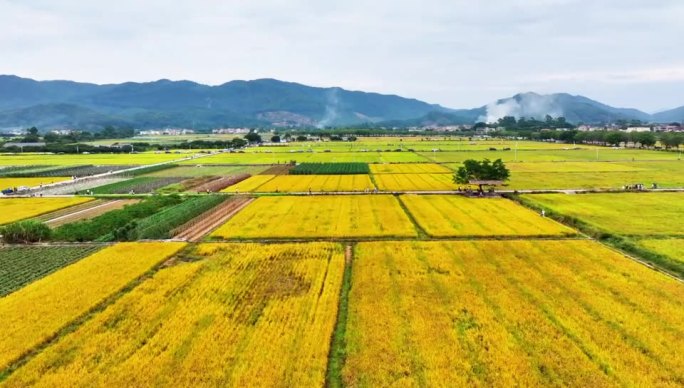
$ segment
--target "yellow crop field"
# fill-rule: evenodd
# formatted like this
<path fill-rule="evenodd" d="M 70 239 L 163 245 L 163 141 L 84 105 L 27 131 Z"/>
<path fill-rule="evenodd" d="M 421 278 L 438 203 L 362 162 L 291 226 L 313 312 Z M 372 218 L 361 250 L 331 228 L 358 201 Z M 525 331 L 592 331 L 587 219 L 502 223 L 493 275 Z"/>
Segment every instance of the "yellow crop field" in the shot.
<path fill-rule="evenodd" d="M 45 185 L 70 180 L 72 177 L 24 177 L 22 178 L 0 178 L 0 189 L 12 188 L 24 186 L 29 187 L 36 187 L 41 185 Z"/>
<path fill-rule="evenodd" d="M 638 244 L 657 253 L 667 256 L 675 261 L 684 263 L 684 239 L 647 239 L 643 240 L 639 240 Z"/>
<path fill-rule="evenodd" d="M 681 386 L 684 367 L 684 284 L 627 259 L 595 242 L 586 240 L 514 241 L 410 242 L 364 242 L 357 245 L 354 258 L 346 333 L 346 361 L 343 371 L 344 383 L 356 387 L 401 386 L 571 386 L 586 387 L 631 386 Z"/>
<path fill-rule="evenodd" d="M 5 368 L 24 354 L 53 336 L 61 329 L 147 271 L 156 264 L 160 263 L 183 247 L 184 243 L 122 243 L 110 246 L 0 299 L 0 326 L 4 332 L 0 339 L 0 370 Z"/>
<path fill-rule="evenodd" d="M 80 197 L 50 198 L 35 197 L 33 198 L 4 198 L 0 199 L 0 224 L 4 224 L 13 222 L 47 213 L 71 206 L 87 202 L 92 200 L 92 198 Z"/>
<path fill-rule="evenodd" d="M 684 218 L 680 216 L 684 211 L 684 193 L 678 192 L 664 192 L 662 193 L 605 193 L 576 195 L 558 194 L 538 194 L 521 196 L 526 200 L 561 214 L 577 218 L 594 227 L 617 234 L 632 235 L 673 235 L 684 236 Z"/>
<path fill-rule="evenodd" d="M 256 191 L 260 186 L 267 182 L 275 177 L 275 175 L 256 175 L 248 178 L 234 185 L 228 187 L 222 190 L 222 192 L 236 192 L 240 193 Z"/>
<path fill-rule="evenodd" d="M 163 269 L 72 333 L 67 335 L 14 372 L 4 383 L 9 387 L 38 386 L 119 386 L 140 387 L 163 386 L 245 386 L 324 387 L 330 340 L 337 315 L 338 301 L 344 270 L 344 253 L 341 246 L 329 243 L 295 244 L 204 244 L 196 248 L 195 256 L 203 259 L 190 263 L 182 263 Z"/>
<path fill-rule="evenodd" d="M 216 230 L 211 236 L 225 238 L 269 238 L 350 237 L 403 236 L 416 236 L 416 230 L 395 197 L 387 195 L 321 195 L 316 196 L 286 197 L 288 196 L 262 197 L 257 199 Z"/>
<path fill-rule="evenodd" d="M 353 175 L 279 175 L 263 184 L 253 191 L 262 192 L 307 192 L 310 190 L 315 192 L 346 191 L 358 191 L 371 190 L 375 188 L 369 176 L 364 174 L 357 174 Z"/>
<path fill-rule="evenodd" d="M 541 236 L 570 235 L 577 234 L 574 230 L 530 210 L 512 201 L 502 198 L 468 198 L 458 195 L 404 195 L 399 197 L 409 210 L 418 224 L 431 236 L 437 237 L 460 236 Z"/>
<path fill-rule="evenodd" d="M 23 154 L 0 154 L 0 165 L 34 165 L 38 166 L 49 165 L 53 166 L 57 165 L 61 166 L 78 165 L 138 165 L 151 164 L 191 157 L 191 154 L 160 154 L 150 153 L 128 154 L 91 154 L 87 155 L 81 154 L 39 154 L 25 153 Z"/>
<path fill-rule="evenodd" d="M 454 173 L 451 169 L 443 165 L 432 163 L 405 163 L 403 164 L 371 164 L 370 167 L 371 173 L 376 174 L 423 174 L 446 173 Z"/>
<path fill-rule="evenodd" d="M 459 187 L 453 182 L 453 176 L 450 174 L 376 174 L 374 179 L 379 189 L 387 191 L 453 191 Z"/>

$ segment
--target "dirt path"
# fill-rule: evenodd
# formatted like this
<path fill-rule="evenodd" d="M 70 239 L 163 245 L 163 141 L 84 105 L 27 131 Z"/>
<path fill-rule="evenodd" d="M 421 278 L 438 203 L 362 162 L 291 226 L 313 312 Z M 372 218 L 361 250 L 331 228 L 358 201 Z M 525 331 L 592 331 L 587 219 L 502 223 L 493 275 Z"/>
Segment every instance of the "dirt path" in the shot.
<path fill-rule="evenodd" d="M 54 228 L 69 223 L 83 220 L 93 218 L 110 211 L 123 208 L 126 205 L 140 202 L 136 199 L 120 199 L 122 200 L 107 201 L 98 205 L 74 212 L 61 216 L 47 220 L 45 223 L 52 228 Z"/>

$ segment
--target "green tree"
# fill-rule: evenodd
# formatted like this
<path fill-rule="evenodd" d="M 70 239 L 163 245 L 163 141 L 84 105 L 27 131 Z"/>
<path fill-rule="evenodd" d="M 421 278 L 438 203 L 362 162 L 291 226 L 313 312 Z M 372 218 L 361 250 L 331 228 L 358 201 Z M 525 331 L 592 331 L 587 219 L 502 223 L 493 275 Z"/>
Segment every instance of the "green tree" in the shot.
<path fill-rule="evenodd" d="M 261 143 L 262 141 L 261 136 L 256 132 L 251 132 L 247 134 L 244 137 L 248 142 L 253 143 Z"/>
<path fill-rule="evenodd" d="M 281 137 L 279 135 L 275 135 L 271 137 L 271 142 L 275 143 L 279 143 L 281 141 Z"/>
<path fill-rule="evenodd" d="M 474 181 L 507 181 L 510 177 L 510 172 L 501 159 L 498 159 L 493 162 L 487 159 L 480 161 L 469 159 L 463 162 L 463 166 L 459 167 L 453 178 L 454 182 L 460 184 L 469 184 Z M 483 183 L 478 183 L 479 191 L 483 192 Z"/>
<path fill-rule="evenodd" d="M 610 145 L 619 146 L 622 142 L 627 140 L 626 136 L 622 132 L 612 131 L 606 135 L 605 139 L 606 143 Z"/>

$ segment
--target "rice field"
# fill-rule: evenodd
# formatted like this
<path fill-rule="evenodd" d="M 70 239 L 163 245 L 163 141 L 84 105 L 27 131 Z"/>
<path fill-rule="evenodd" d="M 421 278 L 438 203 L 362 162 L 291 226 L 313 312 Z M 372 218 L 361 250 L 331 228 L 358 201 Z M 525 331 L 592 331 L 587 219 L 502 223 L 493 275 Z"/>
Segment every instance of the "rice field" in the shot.
<path fill-rule="evenodd" d="M 666 256 L 675 261 L 682 263 L 684 263 L 684 239 L 645 239 L 637 241 L 639 245 L 645 248 Z"/>
<path fill-rule="evenodd" d="M 492 151 L 478 150 L 459 152 L 454 151 L 438 152 L 416 152 L 416 154 L 425 157 L 429 162 L 446 163 L 462 162 L 468 159 L 480 159 L 488 158 L 493 161 L 500 158 L 505 162 L 515 163 L 520 162 L 587 162 L 600 161 L 604 162 L 647 161 L 675 161 L 679 158 L 677 153 L 671 152 L 630 149 L 615 149 L 603 147 L 597 148 L 582 147 L 581 149 L 569 149 L 519 150 L 502 150 Z M 573 145 L 564 145 L 567 147 Z"/>
<path fill-rule="evenodd" d="M 0 178 L 0 190 L 8 189 L 12 189 L 24 186 L 31 188 L 54 183 L 71 180 L 71 177 L 22 177 L 18 178 Z"/>
<path fill-rule="evenodd" d="M 262 185 L 276 177 L 276 175 L 256 175 L 243 180 L 236 184 L 229 186 L 220 192 L 231 192 L 240 193 L 256 191 Z"/>
<path fill-rule="evenodd" d="M 401 164 L 378 164 L 370 165 L 371 173 L 376 174 L 428 174 L 449 173 L 453 174 L 454 171 L 444 165 L 432 163 L 403 163 Z"/>
<path fill-rule="evenodd" d="M 684 359 L 680 352 L 684 345 L 684 285 L 632 261 L 594 242 L 585 240 L 547 241 L 379 242 L 359 243 L 356 247 L 349 298 L 349 313 L 346 330 L 346 362 L 342 371 L 345 385 L 361 387 L 388 386 L 438 386 L 448 382 L 448 386 L 681 386 L 684 370 Z"/>
<path fill-rule="evenodd" d="M 260 238 L 305 238 L 332 237 L 341 238 L 364 237 L 410 237 L 416 235 L 415 228 L 395 197 L 387 195 L 356 195 L 352 196 L 327 195 L 323 196 L 313 196 L 291 197 L 286 196 L 262 197 L 257 199 L 219 228 L 212 235 L 213 237 L 231 239 Z"/>
<path fill-rule="evenodd" d="M 188 178 L 210 176 L 219 176 L 236 175 L 245 173 L 252 174 L 257 174 L 263 171 L 268 167 L 264 166 L 212 166 L 207 166 L 200 164 L 191 166 L 185 165 L 144 175 L 151 177 L 179 177 Z M 200 162 L 203 160 L 201 159 L 194 162 Z"/>
<path fill-rule="evenodd" d="M 3 335 L 0 339 L 0 371 L 5 368 L 35 347 L 53 337 L 58 331 L 78 318 L 157 264 L 163 261 L 183 247 L 184 243 L 120 243 L 101 250 L 63 269 L 32 283 L 0 300 L 0 325 L 3 329 Z"/>
<path fill-rule="evenodd" d="M 194 255 L 203 259 L 199 262 L 181 263 L 164 269 L 99 314 L 18 369 L 3 385 L 10 387 L 29 386 L 196 386 L 324 386 L 330 340 L 337 316 L 338 300 L 344 268 L 344 253 L 341 246 L 329 243 L 267 245 L 247 244 L 204 244 L 195 248 Z"/>
<path fill-rule="evenodd" d="M 346 163 L 351 162 L 374 163 L 398 163 L 429 162 L 426 158 L 413 152 L 406 151 L 402 152 L 312 152 L 262 152 L 258 149 L 253 152 L 237 153 L 222 153 L 200 158 L 202 164 L 208 165 L 213 164 L 287 164 L 293 161 L 300 163 L 306 162 L 313 163 L 319 163 L 323 162 L 332 163 Z M 196 164 L 200 162 L 196 160 L 182 162 L 179 164 Z"/>
<path fill-rule="evenodd" d="M 375 187 L 369 176 L 365 174 L 359 175 L 278 175 L 259 186 L 251 191 L 258 192 L 306 192 L 310 190 L 316 192 L 365 191 L 374 189 Z"/>
<path fill-rule="evenodd" d="M 47 213 L 71 206 L 87 202 L 93 198 L 81 197 L 49 198 L 36 197 L 34 198 L 0 198 L 0 225 L 14 222 L 28 218 L 35 217 Z"/>
<path fill-rule="evenodd" d="M 476 236 L 548 236 L 575 235 L 575 231 L 567 227 L 504 198 L 470 198 L 454 195 L 404 195 L 399 197 L 418 224 L 429 235 L 435 237 Z"/>
<path fill-rule="evenodd" d="M 152 164 L 175 160 L 192 156 L 194 154 L 160 154 L 150 153 L 128 154 L 50 154 L 28 153 L 20 154 L 0 154 L 0 166 L 33 165 L 71 166 L 82 165 L 139 165 Z"/>
<path fill-rule="evenodd" d="M 379 174 L 372 176 L 379 190 L 388 191 L 453 191 L 457 190 L 459 186 L 453 182 L 453 174 L 416 174 L 408 173 L 406 174 Z"/>
<path fill-rule="evenodd" d="M 559 194 L 539 194 L 522 196 L 523 198 L 560 214 L 576 218 L 593 227 L 612 233 L 623 235 L 671 235 L 684 236 L 684 220 L 681 216 L 684 212 L 684 193 L 602 193 L 598 194 L 579 194 L 575 195 Z"/>

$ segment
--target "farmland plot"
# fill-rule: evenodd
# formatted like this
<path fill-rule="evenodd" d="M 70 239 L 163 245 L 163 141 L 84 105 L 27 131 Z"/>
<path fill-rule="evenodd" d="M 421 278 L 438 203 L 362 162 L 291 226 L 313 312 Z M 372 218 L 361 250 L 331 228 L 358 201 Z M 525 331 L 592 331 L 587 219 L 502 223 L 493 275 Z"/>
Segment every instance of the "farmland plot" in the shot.
<path fill-rule="evenodd" d="M 0 190 L 17 188 L 23 186 L 31 188 L 69 180 L 72 178 L 70 177 L 21 177 L 19 178 L 0 178 Z"/>
<path fill-rule="evenodd" d="M 623 193 L 619 194 L 584 194 L 580 195 L 550 194 L 531 195 L 521 196 L 525 199 L 561 214 L 579 219 L 596 228 L 613 233 L 627 235 L 673 235 L 684 236 L 684 220 L 681 216 L 684 212 L 684 193 Z"/>
<path fill-rule="evenodd" d="M 400 164 L 376 164 L 370 165 L 371 173 L 376 174 L 423 174 L 454 173 L 451 169 L 443 165 L 431 163 L 404 163 Z"/>
<path fill-rule="evenodd" d="M 39 198 L 14 198 L 0 199 L 0 225 L 17 221 L 55 211 L 66 207 L 83 203 L 92 200 L 92 198 L 79 197 L 63 198 Z"/>
<path fill-rule="evenodd" d="M 347 357 L 343 372 L 344 382 L 350 386 L 436 386 L 448 382 L 448 386 L 680 386 L 684 375 L 684 358 L 681 353 L 684 341 L 684 285 L 632 261 L 594 242 L 585 240 L 545 241 L 417 242 L 371 242 L 358 244 L 354 259 L 346 335 Z"/>
<path fill-rule="evenodd" d="M 276 175 L 256 175 L 240 181 L 237 183 L 229 186 L 221 191 L 224 192 L 237 192 L 239 193 L 256 191 L 262 185 L 276 177 Z"/>
<path fill-rule="evenodd" d="M 256 192 L 306 192 L 310 190 L 314 192 L 321 192 L 358 191 L 371 190 L 375 188 L 369 176 L 367 175 L 279 175 L 268 181 L 254 190 Z"/>
<path fill-rule="evenodd" d="M 212 236 L 223 238 L 292 238 L 337 237 L 416 236 L 415 229 L 396 198 L 386 195 L 366 195 L 344 196 L 320 196 L 288 197 L 260 197 L 215 231 Z"/>
<path fill-rule="evenodd" d="M 30 385 L 51 386 L 291 386 L 313 387 L 324 385 L 330 339 L 336 319 L 339 293 L 344 270 L 344 253 L 341 246 L 329 243 L 308 243 L 304 244 L 206 244 L 198 246 L 192 256 L 200 261 L 178 264 L 162 270 L 72 333 L 64 337 L 12 374 L 4 383 L 9 387 Z"/>
<path fill-rule="evenodd" d="M 543 236 L 574 235 L 575 231 L 561 224 L 540 215 L 507 199 L 501 198 L 468 198 L 458 195 L 404 195 L 399 198 L 404 203 L 418 223 L 430 236 L 437 237 L 460 236 Z"/>
<path fill-rule="evenodd" d="M 18 289 L 59 269 L 93 253 L 103 247 L 99 245 L 73 245 L 69 246 L 10 246 L 0 247 L 0 298 Z"/>
<path fill-rule="evenodd" d="M 0 300 L 0 325 L 3 329 L 3 335 L 0 339 L 0 370 L 4 369 L 27 352 L 52 337 L 62 328 L 147 271 L 156 264 L 160 263 L 183 247 L 185 243 L 123 243 L 110 246 L 63 269 L 32 283 Z"/>
<path fill-rule="evenodd" d="M 450 174 L 376 174 L 374 179 L 379 189 L 387 191 L 455 191 L 458 187 L 453 181 L 453 176 Z"/>
<path fill-rule="evenodd" d="M 644 240 L 639 240 L 638 244 L 645 248 L 666 256 L 675 261 L 682 263 L 684 263 L 684 239 L 646 239 Z"/>

